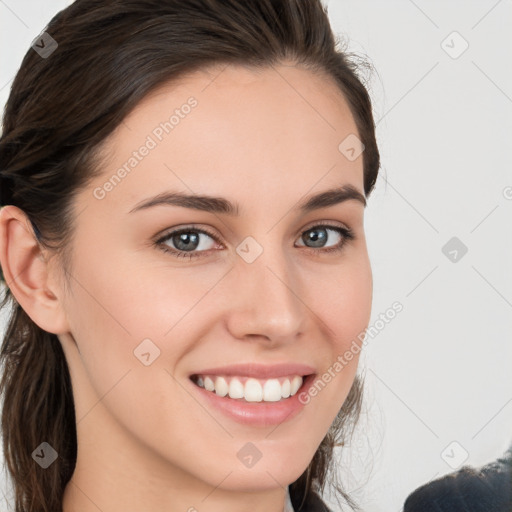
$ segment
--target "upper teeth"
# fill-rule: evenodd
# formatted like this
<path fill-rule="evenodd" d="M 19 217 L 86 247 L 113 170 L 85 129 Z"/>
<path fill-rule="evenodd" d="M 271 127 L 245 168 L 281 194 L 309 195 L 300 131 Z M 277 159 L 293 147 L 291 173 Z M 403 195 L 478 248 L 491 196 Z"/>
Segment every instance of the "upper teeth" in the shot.
<path fill-rule="evenodd" d="M 258 402 L 265 401 L 274 402 L 295 395 L 303 382 L 303 378 L 297 375 L 292 377 L 261 380 L 253 378 L 241 377 L 203 376 L 199 376 L 196 381 L 197 385 L 215 393 L 223 397 L 227 395 L 231 398 L 242 398 L 250 402 Z"/>

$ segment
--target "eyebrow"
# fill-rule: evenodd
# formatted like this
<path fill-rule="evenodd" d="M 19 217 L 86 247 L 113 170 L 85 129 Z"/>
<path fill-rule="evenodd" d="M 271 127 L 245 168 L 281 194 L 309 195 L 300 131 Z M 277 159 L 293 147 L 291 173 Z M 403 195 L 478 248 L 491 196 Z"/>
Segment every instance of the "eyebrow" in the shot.
<path fill-rule="evenodd" d="M 165 192 L 155 196 L 141 201 L 134 206 L 129 212 L 130 213 L 161 205 L 170 205 L 193 209 L 213 213 L 225 214 L 232 216 L 238 216 L 241 210 L 240 205 L 236 202 L 232 202 L 225 198 L 205 195 L 192 195 L 176 192 Z M 314 210 L 328 207 L 342 203 L 349 200 L 355 200 L 361 203 L 366 207 L 367 204 L 365 196 L 358 190 L 349 183 L 340 187 L 321 192 L 307 197 L 299 203 L 294 209 L 306 213 Z"/>

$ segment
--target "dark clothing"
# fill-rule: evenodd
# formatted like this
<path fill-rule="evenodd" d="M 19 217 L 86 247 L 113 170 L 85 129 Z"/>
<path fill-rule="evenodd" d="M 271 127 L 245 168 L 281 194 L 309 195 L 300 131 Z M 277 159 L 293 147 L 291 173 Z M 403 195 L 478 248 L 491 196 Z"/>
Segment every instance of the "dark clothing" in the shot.
<path fill-rule="evenodd" d="M 464 466 L 459 470 L 433 481 L 418 488 L 406 498 L 403 512 L 512 512 L 512 445 L 502 457 L 480 468 L 473 468 L 469 466 Z"/>

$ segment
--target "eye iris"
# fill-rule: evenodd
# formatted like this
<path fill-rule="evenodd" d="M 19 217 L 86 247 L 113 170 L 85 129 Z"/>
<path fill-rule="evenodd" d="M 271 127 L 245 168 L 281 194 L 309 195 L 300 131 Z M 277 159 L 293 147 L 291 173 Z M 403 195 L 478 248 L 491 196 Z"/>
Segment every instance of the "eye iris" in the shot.
<path fill-rule="evenodd" d="M 192 232 L 183 232 L 173 237 L 173 242 L 178 250 L 196 249 L 198 245 L 199 241 L 199 236 Z M 181 242 L 185 244 L 184 246 L 180 246 Z"/>
<path fill-rule="evenodd" d="M 327 238 L 326 231 L 328 231 L 324 228 L 316 228 L 311 230 L 307 231 L 306 240 L 304 240 L 304 242 L 309 241 L 313 242 L 315 248 L 316 247 L 320 247 L 322 246 L 322 242 L 325 242 Z M 320 233 L 320 235 L 314 234 L 316 233 Z"/>

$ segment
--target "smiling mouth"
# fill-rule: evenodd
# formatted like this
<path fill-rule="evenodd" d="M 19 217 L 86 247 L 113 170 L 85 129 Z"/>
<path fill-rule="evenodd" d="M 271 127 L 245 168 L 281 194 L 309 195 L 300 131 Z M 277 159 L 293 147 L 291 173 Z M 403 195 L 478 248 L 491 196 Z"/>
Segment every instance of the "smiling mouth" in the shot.
<path fill-rule="evenodd" d="M 195 385 L 219 396 L 245 402 L 282 402 L 296 395 L 306 379 L 309 375 L 290 375 L 277 378 L 260 379 L 244 376 L 238 376 L 204 375 L 194 374 L 190 378 Z"/>

